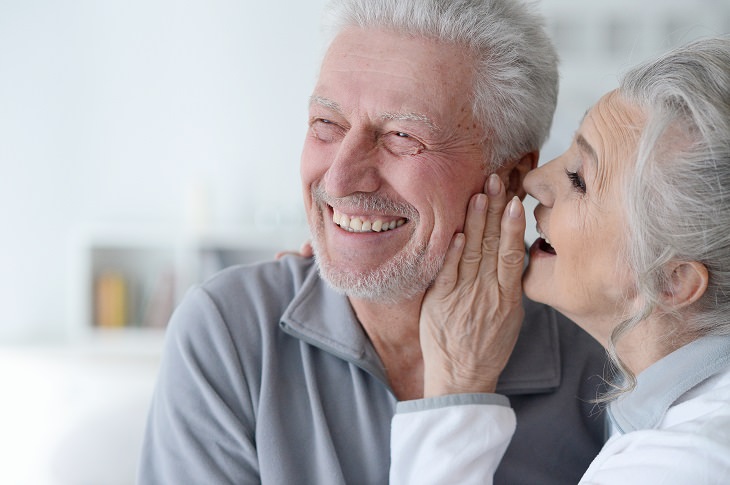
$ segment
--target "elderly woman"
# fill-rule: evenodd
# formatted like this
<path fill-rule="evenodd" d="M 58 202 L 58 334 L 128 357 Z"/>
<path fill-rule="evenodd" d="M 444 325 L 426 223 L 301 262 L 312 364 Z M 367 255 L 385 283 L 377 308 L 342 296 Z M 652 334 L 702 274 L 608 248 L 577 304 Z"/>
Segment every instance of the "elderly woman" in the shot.
<path fill-rule="evenodd" d="M 532 247 L 523 285 L 526 296 L 557 308 L 605 346 L 617 370 L 606 396 L 612 436 L 583 477 L 581 483 L 624 484 L 730 484 L 730 36 L 693 42 L 628 72 L 619 85 L 587 112 L 567 153 L 528 174 L 524 187 L 540 202 L 534 212 L 540 237 Z M 492 392 L 501 368 L 477 365 L 512 349 L 518 325 L 513 318 L 501 328 L 479 328 L 480 315 L 465 310 L 470 299 L 477 301 L 489 278 L 508 282 L 512 276 L 500 274 L 502 258 L 521 258 L 518 236 L 524 220 L 519 201 L 512 200 L 503 216 L 469 207 L 464 235 L 455 237 L 443 270 L 424 302 L 422 313 L 422 346 L 427 363 L 426 388 L 428 395 Z M 448 406 L 425 410 L 401 402 L 392 426 L 392 483 L 491 483 L 493 472 L 514 430 L 514 417 L 503 397 L 495 395 L 493 405 Z M 481 306 L 479 312 L 510 310 L 515 302 L 502 302 L 492 307 Z M 489 203 L 504 207 L 503 188 Z M 499 254 L 492 248 L 502 218 Z"/>

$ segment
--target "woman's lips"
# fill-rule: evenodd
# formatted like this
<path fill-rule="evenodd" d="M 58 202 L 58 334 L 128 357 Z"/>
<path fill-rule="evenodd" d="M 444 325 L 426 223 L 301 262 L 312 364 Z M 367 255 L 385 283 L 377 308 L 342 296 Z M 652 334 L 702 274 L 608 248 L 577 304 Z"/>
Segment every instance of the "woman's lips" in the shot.
<path fill-rule="evenodd" d="M 531 247 L 531 252 L 538 251 L 552 255 L 556 255 L 556 251 L 554 249 L 550 244 L 545 238 L 539 237 L 535 241 Z"/>
<path fill-rule="evenodd" d="M 554 249 L 547 240 L 543 238 L 539 238 L 538 240 L 539 244 L 539 249 L 550 254 L 551 254 L 555 255 L 556 253 Z"/>

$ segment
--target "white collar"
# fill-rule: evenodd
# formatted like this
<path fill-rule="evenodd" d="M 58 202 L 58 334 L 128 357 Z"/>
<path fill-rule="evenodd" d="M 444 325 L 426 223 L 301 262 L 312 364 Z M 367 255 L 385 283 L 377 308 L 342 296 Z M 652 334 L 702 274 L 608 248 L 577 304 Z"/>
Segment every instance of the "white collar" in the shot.
<path fill-rule="evenodd" d="M 655 428 L 660 422 L 669 408 L 685 393 L 710 377 L 730 367 L 730 336 L 705 336 L 682 347 L 656 362 L 638 375 L 636 388 L 629 393 L 621 396 L 610 404 L 608 410 L 609 416 L 619 432 L 624 433 L 638 430 Z"/>

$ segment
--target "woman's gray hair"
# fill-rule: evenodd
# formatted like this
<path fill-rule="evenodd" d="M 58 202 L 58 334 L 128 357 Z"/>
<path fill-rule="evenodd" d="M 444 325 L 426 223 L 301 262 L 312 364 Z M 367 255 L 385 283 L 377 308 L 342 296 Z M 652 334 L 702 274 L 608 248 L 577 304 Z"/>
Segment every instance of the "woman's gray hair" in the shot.
<path fill-rule="evenodd" d="M 634 169 L 627 178 L 628 262 L 633 272 L 643 307 L 638 313 L 617 327 L 612 336 L 609 353 L 624 377 L 624 383 L 616 393 L 631 389 L 635 384 L 635 378 L 623 365 L 615 351 L 616 340 L 654 311 L 670 311 L 662 306 L 662 295 L 671 290 L 667 264 L 674 261 L 696 261 L 705 265 L 709 274 L 708 288 L 702 297 L 691 306 L 680 327 L 666 329 L 669 350 L 703 335 L 730 334 L 730 35 L 695 41 L 632 69 L 621 80 L 619 92 L 625 100 L 643 110 L 648 118 L 640 136 Z"/>
<path fill-rule="evenodd" d="M 540 149 L 549 134 L 558 94 L 557 54 L 543 26 L 543 17 L 533 12 L 532 6 L 517 0 L 334 0 L 327 6 L 325 24 L 333 35 L 350 26 L 368 29 L 382 29 L 410 36 L 421 36 L 463 46 L 474 61 L 473 111 L 485 128 L 485 160 L 493 170 L 505 162 Z"/>

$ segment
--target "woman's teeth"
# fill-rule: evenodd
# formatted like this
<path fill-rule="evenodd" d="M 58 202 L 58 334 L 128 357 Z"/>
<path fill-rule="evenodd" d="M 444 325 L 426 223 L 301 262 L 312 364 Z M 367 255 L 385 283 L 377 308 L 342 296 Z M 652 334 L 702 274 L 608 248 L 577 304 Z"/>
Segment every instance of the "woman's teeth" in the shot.
<path fill-rule="evenodd" d="M 554 249 L 548 242 L 543 239 L 541 239 L 540 245 L 540 249 L 545 252 L 552 254 L 556 254 L 555 250 Z"/>
<path fill-rule="evenodd" d="M 540 240 L 539 244 L 539 248 L 543 251 L 552 254 L 556 254 L 555 250 L 552 246 L 548 238 L 541 232 L 543 231 L 539 231 Z"/>
<path fill-rule="evenodd" d="M 388 221 L 385 221 L 381 219 L 372 220 L 366 220 L 362 217 L 354 216 L 350 217 L 335 210 L 333 210 L 333 222 L 342 228 L 351 232 L 359 232 L 363 233 L 368 232 L 381 232 L 394 229 L 403 225 L 406 221 L 406 219 L 400 219 Z"/>

